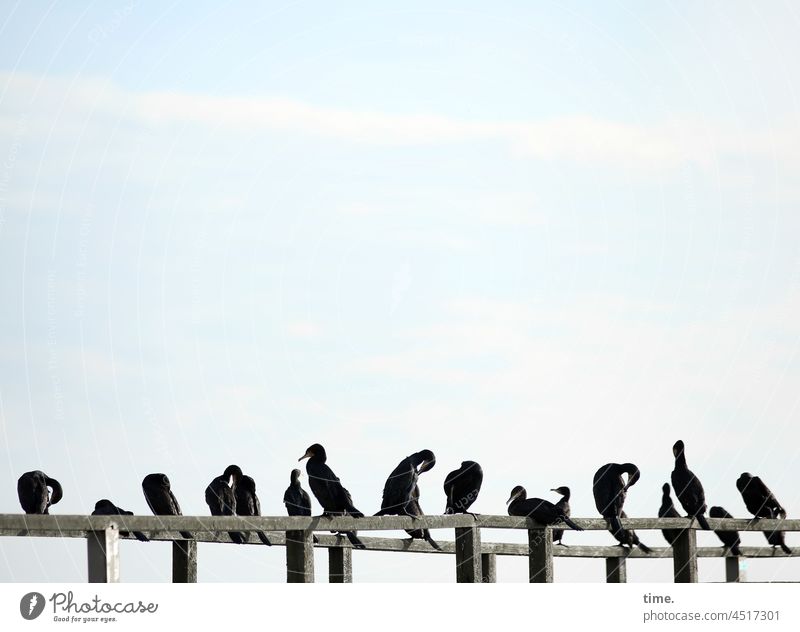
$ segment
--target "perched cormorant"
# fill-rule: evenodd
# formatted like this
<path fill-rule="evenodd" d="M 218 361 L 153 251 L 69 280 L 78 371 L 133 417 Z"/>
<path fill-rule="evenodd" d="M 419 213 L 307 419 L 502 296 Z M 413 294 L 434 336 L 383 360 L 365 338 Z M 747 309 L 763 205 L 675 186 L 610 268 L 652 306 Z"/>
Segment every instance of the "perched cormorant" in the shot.
<path fill-rule="evenodd" d="M 675 508 L 670 495 L 670 485 L 666 483 L 662 486 L 662 503 L 658 512 L 658 517 L 663 518 L 681 518 L 680 514 Z M 682 529 L 662 529 L 662 534 L 669 544 L 673 545 L 682 532 Z"/>
<path fill-rule="evenodd" d="M 236 516 L 236 496 L 233 489 L 240 481 L 243 473 L 240 467 L 236 465 L 230 465 L 225 470 L 223 474 L 213 479 L 205 491 L 205 500 L 209 507 L 212 516 Z M 229 532 L 230 539 L 237 544 L 244 544 L 248 539 L 246 534 L 239 532 Z"/>
<path fill-rule="evenodd" d="M 623 529 L 619 521 L 628 489 L 639 480 L 640 472 L 637 466 L 631 463 L 620 464 L 616 463 L 609 463 L 598 469 L 593 478 L 593 494 L 597 510 L 606 520 L 609 524 L 609 528 L 612 534 Z M 622 474 L 628 475 L 627 482 L 623 479 Z"/>
<path fill-rule="evenodd" d="M 96 502 L 94 512 L 93 510 L 92 515 L 100 515 L 104 516 L 119 515 L 134 515 L 133 512 L 125 510 L 116 506 L 113 502 L 107 499 L 102 499 Z M 142 542 L 149 542 L 149 538 L 139 531 L 132 531 L 133 534 L 136 539 Z M 128 532 L 124 531 L 120 531 L 120 535 L 127 538 Z"/>
<path fill-rule="evenodd" d="M 739 531 L 731 531 L 715 530 L 714 532 L 728 550 L 735 556 L 740 556 L 741 552 L 738 546 L 741 544 Z M 717 506 L 712 506 L 709 510 L 709 516 L 713 518 L 734 518 L 723 507 Z"/>
<path fill-rule="evenodd" d="M 444 514 L 469 513 L 468 509 L 475 501 L 480 491 L 483 479 L 483 472 L 481 467 L 476 461 L 463 461 L 458 469 L 449 473 L 445 479 L 443 487 L 447 500 Z"/>
<path fill-rule="evenodd" d="M 419 493 L 418 481 L 419 475 L 433 468 L 436 462 L 434 453 L 426 449 L 413 454 L 403 459 L 391 473 L 386 481 L 383 492 L 381 509 L 374 515 L 403 515 L 415 518 L 424 514 L 419 503 Z M 414 539 L 423 539 L 436 549 L 441 550 L 439 546 L 432 538 L 428 529 L 407 529 L 406 532 Z"/>
<path fill-rule="evenodd" d="M 384 485 L 381 508 L 375 515 L 408 515 L 415 517 L 420 514 L 413 514 L 408 510 L 408 506 L 414 499 L 414 492 L 417 485 L 418 478 L 420 474 L 433 468 L 436 462 L 435 456 L 432 451 L 426 449 L 415 453 L 403 459 L 390 474 Z"/>
<path fill-rule="evenodd" d="M 652 553 L 652 550 L 640 541 L 634 530 L 626 529 L 621 526 L 615 531 L 609 525 L 609 532 L 616 538 L 622 547 L 627 546 L 632 548 L 634 545 L 647 554 Z M 626 514 L 623 510 L 620 514 L 619 518 L 627 518 Z"/>
<path fill-rule="evenodd" d="M 327 457 L 325 450 L 320 444 L 312 444 L 298 461 L 308 458 L 306 469 L 309 479 L 311 490 L 323 509 L 323 516 L 331 518 L 335 516 L 344 516 L 363 517 L 364 514 L 354 507 L 351 496 L 347 489 L 343 487 L 339 479 L 326 463 Z M 365 548 L 354 531 L 348 531 L 344 533 L 355 548 Z"/>
<path fill-rule="evenodd" d="M 548 501 L 538 498 L 528 498 L 525 488 L 521 486 L 515 486 L 507 502 L 509 516 L 527 516 L 544 525 L 551 525 L 563 522 L 572 529 L 582 532 L 583 528 L 574 523 L 558 506 Z"/>
<path fill-rule="evenodd" d="M 50 506 L 59 502 L 64 494 L 59 481 L 49 477 L 41 471 L 35 470 L 23 474 L 19 477 L 17 487 L 19 500 L 22 508 L 26 514 L 48 514 Z"/>
<path fill-rule="evenodd" d="M 287 488 L 284 494 L 283 501 L 289 516 L 312 516 L 310 495 L 301 487 L 300 481 L 301 471 L 298 469 L 293 469 L 290 476 L 290 484 Z M 314 544 L 318 543 L 317 535 L 313 535 Z"/>
<path fill-rule="evenodd" d="M 756 519 L 763 518 L 786 519 L 787 513 L 771 491 L 758 476 L 753 476 L 745 471 L 736 481 L 736 485 L 741 494 L 748 511 L 753 514 Z M 765 539 L 774 547 L 779 545 L 786 554 L 792 554 L 792 550 L 786 545 L 784 531 L 764 531 Z"/>
<path fill-rule="evenodd" d="M 182 515 L 180 506 L 174 494 L 171 490 L 170 482 L 167 476 L 162 473 L 153 473 L 146 475 L 142 482 L 142 486 L 145 498 L 153 514 L 157 516 Z M 187 539 L 192 539 L 193 537 L 191 533 L 187 531 L 181 531 L 180 534 Z"/>
<path fill-rule="evenodd" d="M 562 497 L 555 505 L 558 510 L 562 512 L 568 517 L 571 515 L 571 511 L 569 503 L 571 492 L 569 487 L 562 486 L 549 490 L 562 495 Z M 568 546 L 563 544 L 562 539 L 564 531 L 563 529 L 553 529 L 553 541 L 563 546 Z"/>
<path fill-rule="evenodd" d="M 234 485 L 233 489 L 236 501 L 236 513 L 240 516 L 261 516 L 260 502 L 256 492 L 256 485 L 254 479 L 247 475 L 242 475 L 238 482 Z M 261 542 L 267 546 L 271 546 L 271 542 L 264 532 L 258 530 L 257 535 Z"/>
<path fill-rule="evenodd" d="M 687 466 L 683 441 L 679 440 L 673 445 L 673 454 L 675 458 L 675 465 L 671 477 L 672 485 L 679 501 L 687 513 L 689 518 L 696 518 L 704 531 L 711 529 L 704 515 L 707 508 L 703 487 L 700 481 Z"/>

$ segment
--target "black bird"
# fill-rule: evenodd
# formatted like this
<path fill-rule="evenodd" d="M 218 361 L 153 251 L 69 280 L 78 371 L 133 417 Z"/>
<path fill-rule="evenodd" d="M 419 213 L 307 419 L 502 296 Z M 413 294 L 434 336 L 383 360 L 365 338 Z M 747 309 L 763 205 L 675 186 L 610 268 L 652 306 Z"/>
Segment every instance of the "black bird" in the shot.
<path fill-rule="evenodd" d="M 92 515 L 100 515 L 104 516 L 117 515 L 134 515 L 133 512 L 125 510 L 116 506 L 113 502 L 107 499 L 102 499 L 96 502 L 94 512 L 93 510 Z M 139 531 L 132 531 L 133 534 L 136 539 L 142 542 L 149 542 L 149 538 Z M 124 531 L 120 531 L 120 535 L 127 538 L 128 532 Z"/>
<path fill-rule="evenodd" d="M 154 473 L 146 475 L 142 482 L 142 486 L 145 498 L 153 514 L 157 516 L 182 515 L 179 503 L 171 489 L 170 482 L 166 475 L 162 473 Z M 193 537 L 191 533 L 187 531 L 181 531 L 180 534 L 187 539 L 192 539 Z"/>
<path fill-rule="evenodd" d="M 22 508 L 26 514 L 48 514 L 50 506 L 59 502 L 63 496 L 63 491 L 59 482 L 38 470 L 23 473 L 19 478 L 17 486 L 19 500 Z"/>
<path fill-rule="evenodd" d="M 436 462 L 435 456 L 432 451 L 425 449 L 404 458 L 391 473 L 384 486 L 381 509 L 374 515 L 405 515 L 414 518 L 424 515 L 419 502 L 419 493 L 418 481 L 419 475 L 433 468 Z M 441 550 L 439 546 L 432 538 L 428 529 L 409 529 L 405 531 L 414 539 L 422 539 L 428 542 L 434 549 Z"/>
<path fill-rule="evenodd" d="M 225 470 L 223 474 L 213 479 L 205 491 L 205 500 L 209 507 L 212 516 L 236 516 L 236 496 L 233 489 L 238 483 L 243 475 L 241 468 L 236 465 L 230 465 Z M 237 544 L 244 544 L 248 539 L 246 534 L 239 532 L 229 532 L 230 539 Z"/>
<path fill-rule="evenodd" d="M 666 483 L 662 486 L 662 503 L 658 513 L 658 517 L 663 518 L 681 518 L 680 514 L 675 508 L 670 495 L 670 485 Z M 673 545 L 682 532 L 682 529 L 662 529 L 662 534 L 669 544 Z"/>
<path fill-rule="evenodd" d="M 290 480 L 290 484 L 284 494 L 283 501 L 289 516 L 312 516 L 310 497 L 307 492 L 302 488 L 299 479 L 302 473 L 298 468 L 291 471 Z M 313 535 L 314 544 L 318 543 L 317 535 Z"/>
<path fill-rule="evenodd" d="M 738 546 L 741 544 L 739 531 L 731 531 L 715 530 L 715 533 L 729 551 L 736 556 L 740 556 L 741 552 Z M 734 518 L 723 507 L 717 506 L 712 506 L 709 510 L 709 516 L 713 518 Z"/>
<path fill-rule="evenodd" d="M 762 518 L 785 519 L 788 514 L 771 491 L 760 478 L 745 471 L 737 480 L 736 485 L 741 494 L 748 511 L 754 515 L 755 519 Z M 792 551 L 785 543 L 784 531 L 763 531 L 769 544 L 773 546 L 780 546 L 784 552 L 791 555 Z"/>
<path fill-rule="evenodd" d="M 582 532 L 583 528 L 574 523 L 563 511 L 551 502 L 538 498 L 528 498 L 525 488 L 521 486 L 515 486 L 507 502 L 509 516 L 525 516 L 530 517 L 541 524 L 550 525 L 563 522 L 572 529 Z"/>
<path fill-rule="evenodd" d="M 236 501 L 236 513 L 240 516 L 261 516 L 260 502 L 256 492 L 256 485 L 254 479 L 247 475 L 242 475 L 238 482 L 233 489 Z M 257 531 L 257 536 L 264 545 L 271 546 L 271 542 L 263 531 Z"/>
<path fill-rule="evenodd" d="M 306 469 L 309 479 L 311 490 L 323 509 L 323 516 L 331 518 L 335 516 L 345 516 L 362 517 L 365 515 L 354 507 L 351 496 L 348 490 L 342 486 L 340 480 L 326 463 L 327 457 L 325 450 L 320 444 L 312 444 L 298 461 L 308 458 Z M 348 531 L 344 533 L 355 548 L 365 548 L 354 531 Z"/>
<path fill-rule="evenodd" d="M 672 485 L 679 501 L 687 513 L 689 518 L 696 518 L 703 530 L 709 530 L 710 527 L 704 515 L 707 508 L 703 487 L 700 481 L 687 466 L 683 441 L 679 440 L 673 445 L 673 454 L 675 458 L 675 466 L 671 476 Z"/>
<path fill-rule="evenodd" d="M 614 463 L 609 463 L 598 469 L 593 478 L 593 493 L 597 511 L 609 522 L 609 528 L 612 534 L 623 530 L 619 521 L 628 489 L 640 479 L 640 472 L 637 466 L 631 463 L 618 464 Z M 623 474 L 627 475 L 627 483 L 623 478 Z"/>
<path fill-rule="evenodd" d="M 483 472 L 481 466 L 475 461 L 463 461 L 458 469 L 449 473 L 445 479 L 443 488 L 447 499 L 446 503 L 445 514 L 468 513 L 468 509 L 475 501 L 480 491 L 483 479 Z"/>
<path fill-rule="evenodd" d="M 617 539 L 621 546 L 627 546 L 631 548 L 635 545 L 641 550 L 646 553 L 652 553 L 652 550 L 640 541 L 634 530 L 623 528 L 620 523 L 620 527 L 614 532 L 609 524 L 609 530 L 613 536 Z M 628 517 L 623 510 L 619 517 L 624 519 Z"/>
<path fill-rule="evenodd" d="M 569 503 L 571 492 L 569 487 L 562 486 L 551 490 L 549 490 L 562 495 L 562 497 L 555 505 L 557 509 L 564 513 L 568 518 L 571 514 L 571 511 Z M 562 539 L 564 531 L 563 529 L 553 529 L 553 541 L 558 543 L 558 544 L 566 547 L 568 545 L 563 545 Z"/>

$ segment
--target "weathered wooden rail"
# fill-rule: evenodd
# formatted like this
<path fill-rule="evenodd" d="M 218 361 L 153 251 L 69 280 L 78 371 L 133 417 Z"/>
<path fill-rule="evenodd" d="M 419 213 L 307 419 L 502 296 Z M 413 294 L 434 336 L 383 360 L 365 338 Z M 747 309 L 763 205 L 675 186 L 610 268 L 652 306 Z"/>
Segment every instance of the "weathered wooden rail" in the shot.
<path fill-rule="evenodd" d="M 119 532 L 142 531 L 152 540 L 172 542 L 172 582 L 197 582 L 197 542 L 231 543 L 227 532 L 238 531 L 247 534 L 249 544 L 262 545 L 254 532 L 265 531 L 274 545 L 286 547 L 287 582 L 314 582 L 314 548 L 329 548 L 329 581 L 336 583 L 352 582 L 352 546 L 345 537 L 323 534 L 332 531 L 395 531 L 411 528 L 454 529 L 454 541 L 438 541 L 442 551 L 434 550 L 426 541 L 359 536 L 367 550 L 378 551 L 455 555 L 456 581 L 469 583 L 496 582 L 496 555 L 525 556 L 529 561 L 530 582 L 553 582 L 553 557 L 600 558 L 605 560 L 607 581 L 613 583 L 626 582 L 626 559 L 673 558 L 675 582 L 698 582 L 697 559 L 701 557 L 725 557 L 726 581 L 740 582 L 740 559 L 721 547 L 698 548 L 696 542 L 697 522 L 682 518 L 629 518 L 621 521 L 625 528 L 638 530 L 683 529 L 674 547 L 654 548 L 652 554 L 616 546 L 553 546 L 552 527 L 546 527 L 526 518 L 486 515 L 474 517 L 469 515 L 426 516 L 418 518 L 391 516 L 356 518 L 286 517 L 109 516 L 0 514 L 0 536 L 55 537 L 78 537 L 87 539 L 88 577 L 90 582 L 119 582 Z M 773 520 L 709 519 L 712 529 L 747 531 L 800 531 L 800 520 Z M 526 530 L 529 544 L 482 542 L 482 530 Z M 772 558 L 789 557 L 782 550 L 765 547 L 740 547 L 742 558 Z M 603 519 L 573 519 L 586 530 L 607 530 Z M 191 531 L 195 539 L 184 539 L 178 531 Z M 581 536 L 573 532 L 574 540 Z"/>

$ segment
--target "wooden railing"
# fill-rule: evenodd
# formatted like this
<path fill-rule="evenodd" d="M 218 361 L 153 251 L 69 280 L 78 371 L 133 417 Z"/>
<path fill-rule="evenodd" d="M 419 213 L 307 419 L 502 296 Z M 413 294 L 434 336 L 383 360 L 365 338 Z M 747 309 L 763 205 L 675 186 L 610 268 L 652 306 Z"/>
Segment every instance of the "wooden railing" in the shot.
<path fill-rule="evenodd" d="M 626 582 L 626 560 L 672 558 L 675 582 L 698 582 L 697 558 L 702 557 L 725 557 L 726 581 L 740 582 L 740 559 L 721 547 L 698 548 L 696 542 L 697 522 L 682 518 L 637 518 L 621 520 L 623 527 L 638 530 L 683 529 L 674 546 L 655 548 L 648 554 L 637 549 L 629 550 L 619 546 L 553 546 L 552 527 L 545 527 L 527 518 L 487 515 L 424 516 L 417 519 L 393 516 L 354 518 L 290 517 L 102 516 L 0 514 L 0 536 L 57 537 L 79 537 L 87 539 L 88 577 L 90 582 L 119 582 L 119 532 L 141 531 L 153 541 L 172 541 L 172 582 L 197 582 L 197 542 L 231 543 L 227 532 L 238 531 L 247 535 L 248 543 L 262 545 L 254 532 L 265 531 L 274 545 L 286 547 L 287 582 L 314 582 L 314 547 L 329 549 L 329 578 L 332 583 L 352 582 L 352 546 L 345 537 L 323 534 L 332 531 L 358 530 L 366 550 L 434 554 L 450 554 L 455 556 L 457 582 L 496 582 L 496 555 L 525 556 L 529 561 L 530 582 L 553 582 L 553 557 L 600 558 L 605 560 L 607 582 Z M 800 531 L 800 520 L 773 520 L 709 519 L 712 529 L 747 531 Z M 442 550 L 438 551 L 428 543 L 418 540 L 365 537 L 363 531 L 394 531 L 420 528 L 454 530 L 454 541 L 436 540 Z M 527 530 L 528 544 L 481 542 L 484 530 Z M 789 557 L 783 550 L 765 547 L 740 547 L 742 558 L 774 558 Z M 586 530 L 607 530 L 604 519 L 573 519 Z M 185 540 L 178 531 L 190 531 L 195 538 Z M 573 542 L 581 536 L 571 532 Z"/>

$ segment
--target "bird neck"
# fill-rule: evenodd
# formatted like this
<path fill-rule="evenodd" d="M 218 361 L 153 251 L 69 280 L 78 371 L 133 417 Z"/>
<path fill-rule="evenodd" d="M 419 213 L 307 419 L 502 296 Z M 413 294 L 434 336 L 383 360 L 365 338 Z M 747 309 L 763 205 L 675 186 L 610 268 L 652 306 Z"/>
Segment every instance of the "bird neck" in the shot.
<path fill-rule="evenodd" d="M 685 452 L 681 451 L 675 458 L 676 467 L 679 467 L 686 470 L 687 466 Z"/>

